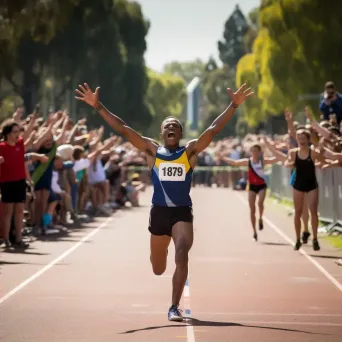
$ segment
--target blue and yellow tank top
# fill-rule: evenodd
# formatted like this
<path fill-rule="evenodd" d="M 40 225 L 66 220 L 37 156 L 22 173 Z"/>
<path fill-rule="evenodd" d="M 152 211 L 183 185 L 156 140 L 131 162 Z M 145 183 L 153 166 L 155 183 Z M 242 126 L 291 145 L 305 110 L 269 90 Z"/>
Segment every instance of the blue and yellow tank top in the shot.
<path fill-rule="evenodd" d="M 152 169 L 152 180 L 154 188 L 154 192 L 152 200 L 152 205 L 172 207 L 192 206 L 192 202 L 190 196 L 190 192 L 192 181 L 192 176 L 193 172 L 188 159 L 185 147 L 180 147 L 172 151 L 160 146 L 157 150 L 155 163 Z"/>

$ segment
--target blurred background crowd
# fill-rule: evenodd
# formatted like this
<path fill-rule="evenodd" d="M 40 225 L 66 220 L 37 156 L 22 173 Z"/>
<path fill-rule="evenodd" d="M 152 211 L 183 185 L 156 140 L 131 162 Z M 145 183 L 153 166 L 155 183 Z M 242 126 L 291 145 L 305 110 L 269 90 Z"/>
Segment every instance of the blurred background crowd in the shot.
<path fill-rule="evenodd" d="M 0 165 L 1 196 L 0 241 L 6 248 L 27 246 L 25 236 L 42 236 L 63 230 L 99 215 L 109 215 L 122 206 L 139 206 L 139 194 L 150 182 L 150 173 L 146 169 L 145 156 L 113 132 L 94 111 L 74 99 L 74 88 L 86 81 L 92 87 L 101 86 L 101 102 L 139 132 L 158 141 L 161 121 L 170 114 L 178 117 L 184 125 L 184 143 L 200 134 L 228 105 L 227 87 L 235 88 L 246 82 L 254 89 L 255 96 L 238 109 L 232 120 L 207 150 L 200 155 L 193 182 L 194 186 L 220 186 L 246 190 L 246 170 L 228 167 L 219 157 L 222 153 L 235 160 L 249 156 L 251 144 L 258 142 L 267 156 L 278 150 L 286 155 L 289 149 L 296 146 L 296 130 L 305 129 L 310 132 L 312 144 L 324 151 L 326 162 L 316 167 L 323 172 L 339 172 L 342 160 L 342 96 L 338 90 L 342 70 L 337 46 L 342 28 L 342 3 L 334 3 L 334 11 L 317 0 L 269 1 L 248 1 L 249 7 L 243 10 L 238 5 L 223 13 L 222 30 L 212 51 L 207 51 L 208 57 L 184 61 L 166 61 L 161 69 L 153 66 L 145 57 L 154 23 L 150 6 L 143 1 L 113 0 L 66 0 L 26 2 L 8 1 L 0 5 L 0 64 L 0 118 L 1 122 Z M 196 76 L 200 79 L 201 97 L 196 130 L 187 123 L 187 87 Z M 339 203 L 340 195 L 333 192 L 332 201 Z M 334 225 L 340 219 L 332 214 L 329 218 Z M 328 181 L 336 188 L 336 177 Z M 272 184 L 272 168 L 267 174 Z"/>

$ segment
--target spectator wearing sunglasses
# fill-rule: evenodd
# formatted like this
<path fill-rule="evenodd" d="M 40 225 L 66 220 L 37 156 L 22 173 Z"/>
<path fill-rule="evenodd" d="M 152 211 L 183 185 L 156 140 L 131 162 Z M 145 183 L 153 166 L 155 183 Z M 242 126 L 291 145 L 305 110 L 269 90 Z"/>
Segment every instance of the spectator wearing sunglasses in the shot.
<path fill-rule="evenodd" d="M 320 103 L 320 104 L 319 108 L 323 115 L 324 120 L 330 120 L 331 116 L 336 116 L 335 120 L 337 121 L 337 125 L 341 124 L 342 118 L 342 94 L 338 93 L 333 82 L 327 82 L 325 85 L 325 89 L 323 97 Z"/>

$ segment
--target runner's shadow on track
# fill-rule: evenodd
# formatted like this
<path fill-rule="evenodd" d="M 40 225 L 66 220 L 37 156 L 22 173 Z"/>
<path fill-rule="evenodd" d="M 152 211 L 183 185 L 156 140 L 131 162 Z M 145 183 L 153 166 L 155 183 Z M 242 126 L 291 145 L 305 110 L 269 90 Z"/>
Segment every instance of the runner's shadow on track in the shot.
<path fill-rule="evenodd" d="M 307 334 L 318 335 L 332 335 L 330 334 L 317 333 L 308 331 L 294 329 L 282 328 L 272 327 L 268 326 L 252 325 L 243 324 L 231 322 L 227 322 L 207 321 L 201 320 L 194 318 L 187 318 L 187 321 L 184 322 L 184 324 L 173 324 L 158 326 L 153 326 L 139 329 L 131 330 L 127 330 L 118 334 L 130 334 L 143 331 L 155 330 L 160 329 L 169 328 L 190 326 L 199 327 L 233 327 L 254 328 L 281 331 L 295 332 Z"/>
<path fill-rule="evenodd" d="M 0 261 L 0 266 L 5 265 L 45 265 L 43 264 L 36 263 L 22 262 L 14 262 L 4 261 Z"/>
<path fill-rule="evenodd" d="M 47 242 L 78 242 L 82 239 L 81 238 L 77 239 L 78 238 L 71 238 L 71 235 L 55 236 L 50 235 L 48 236 L 41 236 L 37 238 L 37 240 Z M 82 242 L 84 243 L 93 243 L 89 240 L 85 241 Z"/>
<path fill-rule="evenodd" d="M 6 249 L 2 252 L 5 253 L 18 254 L 35 255 L 50 255 L 50 253 L 31 252 L 29 249 L 16 249 L 10 250 Z"/>
<path fill-rule="evenodd" d="M 312 257 L 317 258 L 332 259 L 341 259 L 341 256 L 336 256 L 322 255 L 316 254 L 318 255 L 312 254 L 309 255 Z"/>
<path fill-rule="evenodd" d="M 262 242 L 260 243 L 264 245 L 275 246 L 290 246 L 290 244 L 289 243 L 285 243 L 271 242 Z"/>

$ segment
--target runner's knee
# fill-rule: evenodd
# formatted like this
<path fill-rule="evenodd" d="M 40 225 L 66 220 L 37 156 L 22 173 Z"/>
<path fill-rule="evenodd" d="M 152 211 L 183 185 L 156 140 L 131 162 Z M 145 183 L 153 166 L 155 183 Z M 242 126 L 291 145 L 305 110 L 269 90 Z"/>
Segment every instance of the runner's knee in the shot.
<path fill-rule="evenodd" d="M 185 243 L 180 243 L 176 248 L 175 257 L 175 261 L 177 266 L 183 266 L 187 265 L 188 261 L 188 256 L 189 248 L 187 244 Z"/>
<path fill-rule="evenodd" d="M 165 272 L 166 268 L 166 264 L 165 266 L 155 265 L 152 264 L 153 273 L 158 276 L 162 275 Z"/>
<path fill-rule="evenodd" d="M 150 259 L 152 267 L 153 273 L 158 276 L 162 275 L 165 272 L 166 268 L 166 259 L 164 263 L 160 260 L 158 258 L 157 262 L 154 261 L 151 255 L 150 258 Z"/>
<path fill-rule="evenodd" d="M 295 210 L 295 214 L 294 214 L 296 218 L 301 218 L 303 213 L 303 212 L 302 208 Z"/>

